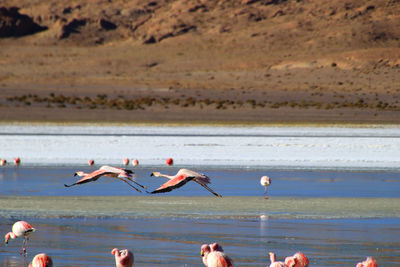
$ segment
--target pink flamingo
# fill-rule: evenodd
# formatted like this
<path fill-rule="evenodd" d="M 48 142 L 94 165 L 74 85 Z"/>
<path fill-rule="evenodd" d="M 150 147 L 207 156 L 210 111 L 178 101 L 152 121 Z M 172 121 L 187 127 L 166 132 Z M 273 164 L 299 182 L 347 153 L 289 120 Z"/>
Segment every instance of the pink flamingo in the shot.
<path fill-rule="evenodd" d="M 119 250 L 116 248 L 114 248 L 111 252 L 115 257 L 116 267 L 132 267 L 134 262 L 134 257 L 133 253 L 129 250 L 127 249 Z"/>
<path fill-rule="evenodd" d="M 168 166 L 172 166 L 173 164 L 173 159 L 172 158 L 168 158 L 166 159 L 166 163 Z"/>
<path fill-rule="evenodd" d="M 210 183 L 210 179 L 208 176 L 186 169 L 180 169 L 175 176 L 171 176 L 157 172 L 153 172 L 150 176 L 160 177 L 164 177 L 170 179 L 170 180 L 162 185 L 157 189 L 151 193 L 151 194 L 168 192 L 180 187 L 192 180 L 199 184 L 216 196 L 223 197 L 206 185 Z"/>
<path fill-rule="evenodd" d="M 366 257 L 368 258 L 364 261 L 363 262 L 359 262 L 356 266 L 357 267 L 376 267 L 378 266 L 377 263 L 375 259 L 371 257 Z"/>
<path fill-rule="evenodd" d="M 88 165 L 91 166 L 94 164 L 94 160 L 90 159 L 88 162 Z"/>
<path fill-rule="evenodd" d="M 25 221 L 18 221 L 14 223 L 12 227 L 12 231 L 7 233 L 5 236 L 5 244 L 8 244 L 9 239 L 15 239 L 19 237 L 24 237 L 22 252 L 21 254 L 25 255 L 26 253 L 26 247 L 29 237 L 30 234 L 36 230 L 36 229 L 31 226 L 33 225 L 31 225 Z"/>
<path fill-rule="evenodd" d="M 70 187 L 78 184 L 82 184 L 98 180 L 101 176 L 104 176 L 118 179 L 126 183 L 133 188 L 139 192 L 141 192 L 140 190 L 128 182 L 128 180 L 145 189 L 146 189 L 146 187 L 138 183 L 132 179 L 132 174 L 133 172 L 131 170 L 108 166 L 102 166 L 101 168 L 92 172 L 88 174 L 81 171 L 76 172 L 74 175 L 75 176 L 77 175 L 82 177 L 84 178 L 82 178 L 76 182 L 70 185 L 64 184 L 65 187 Z"/>
<path fill-rule="evenodd" d="M 15 159 L 14 157 L 14 164 L 17 166 L 19 166 L 21 162 L 21 161 L 20 157 L 16 157 Z"/>
<path fill-rule="evenodd" d="M 260 184 L 265 187 L 264 196 L 265 199 L 268 199 L 267 192 L 267 188 L 271 183 L 271 179 L 267 176 L 262 176 L 260 180 Z"/>
<path fill-rule="evenodd" d="M 296 263 L 296 259 L 295 258 L 293 262 L 290 262 L 290 265 L 286 264 L 285 262 L 277 261 L 276 260 L 276 254 L 272 252 L 269 252 L 269 255 L 271 263 L 269 266 L 270 267 L 294 267 Z"/>
<path fill-rule="evenodd" d="M 309 263 L 309 261 L 305 254 L 301 253 L 302 252 L 298 252 L 293 255 L 294 256 L 286 257 L 285 260 L 285 264 L 289 266 L 298 267 L 308 267 Z"/>
<path fill-rule="evenodd" d="M 52 259 L 48 255 L 44 253 L 40 253 L 35 256 L 32 261 L 29 265 L 29 267 L 52 267 L 53 265 Z"/>
<path fill-rule="evenodd" d="M 139 161 L 137 159 L 133 159 L 132 161 L 132 165 L 135 166 L 139 165 Z"/>
<path fill-rule="evenodd" d="M 4 159 L 0 159 L 0 166 L 6 166 L 7 165 L 7 161 Z"/>
<path fill-rule="evenodd" d="M 201 253 L 203 264 L 208 267 L 233 267 L 233 262 L 230 258 L 230 257 L 225 254 L 222 248 L 219 244 L 215 243 L 209 245 L 205 244 L 204 243 L 201 247 Z"/>
<path fill-rule="evenodd" d="M 128 158 L 124 158 L 123 160 L 123 164 L 126 165 L 130 164 L 129 163 L 129 159 Z"/>

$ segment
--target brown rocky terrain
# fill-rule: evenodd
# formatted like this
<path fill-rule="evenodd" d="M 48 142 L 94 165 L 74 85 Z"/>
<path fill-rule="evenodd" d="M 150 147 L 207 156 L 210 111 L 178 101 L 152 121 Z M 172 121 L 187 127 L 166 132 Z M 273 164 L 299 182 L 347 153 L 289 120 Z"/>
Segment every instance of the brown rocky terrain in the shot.
<path fill-rule="evenodd" d="M 183 122 L 307 122 L 400 123 L 400 0 L 384 1 L 264 0 L 204 1 L 196 0 L 154 1 L 144 0 L 128 1 L 116 0 L 66 1 L 46 0 L 0 0 L 0 121 L 18 120 L 152 122 L 160 121 Z"/>

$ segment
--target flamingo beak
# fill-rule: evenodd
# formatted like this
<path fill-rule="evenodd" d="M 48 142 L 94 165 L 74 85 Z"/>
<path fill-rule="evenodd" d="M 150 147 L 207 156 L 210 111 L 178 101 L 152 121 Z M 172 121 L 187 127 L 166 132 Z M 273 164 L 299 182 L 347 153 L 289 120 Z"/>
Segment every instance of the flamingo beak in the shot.
<path fill-rule="evenodd" d="M 202 249 L 200 254 L 203 258 L 204 254 L 204 251 Z"/>
<path fill-rule="evenodd" d="M 74 176 L 74 177 L 78 175 L 77 174 L 75 171 Z"/>
<path fill-rule="evenodd" d="M 154 172 L 153 174 L 152 172 L 150 176 L 154 176 Z"/>

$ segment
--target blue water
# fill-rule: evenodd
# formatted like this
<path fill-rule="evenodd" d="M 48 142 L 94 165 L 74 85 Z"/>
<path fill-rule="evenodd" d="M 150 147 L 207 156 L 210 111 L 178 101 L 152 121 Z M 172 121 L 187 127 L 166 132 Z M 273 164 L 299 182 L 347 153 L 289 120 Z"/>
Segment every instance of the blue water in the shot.
<path fill-rule="evenodd" d="M 226 198 L 219 200 L 195 183 L 190 183 L 172 192 L 158 196 L 138 193 L 118 180 L 102 178 L 95 182 L 67 188 L 62 184 L 75 182 L 73 174 L 77 169 L 90 172 L 95 167 L 23 167 L 10 166 L 0 169 L 0 200 L 4 205 L 0 211 L 12 206 L 16 198 L 32 196 L 28 203 L 15 207 L 15 215 L 7 216 L 7 212 L 0 213 L 0 232 L 7 233 L 15 220 L 26 219 L 38 229 L 32 236 L 28 245 L 28 254 L 26 259 L 18 254 L 23 240 L 12 240 L 7 247 L 0 246 L 0 261 L 5 266 L 26 266 L 36 253 L 45 252 L 53 257 L 55 266 L 113 266 L 113 256 L 109 253 L 113 247 L 128 248 L 134 251 L 136 266 L 202 266 L 199 247 L 204 243 L 219 242 L 238 266 L 265 266 L 269 264 L 268 251 L 274 251 L 280 260 L 300 250 L 308 256 L 312 266 L 353 266 L 367 256 L 372 256 L 377 259 L 380 266 L 395 266 L 400 264 L 399 254 L 400 250 L 400 218 L 384 214 L 399 214 L 399 205 L 395 204 L 378 216 L 363 215 L 362 210 L 370 210 L 362 204 L 379 202 L 377 209 L 385 209 L 393 202 L 398 202 L 400 193 L 400 173 L 394 172 L 307 171 L 254 169 L 215 169 L 211 167 L 199 170 L 210 176 L 212 180 L 211 187 Z M 177 171 L 176 167 L 139 167 L 135 168 L 137 181 L 154 189 L 166 180 L 149 176 L 153 170 L 173 174 Z M 263 174 L 273 178 L 269 191 L 270 200 L 263 200 L 263 188 L 258 181 Z M 297 216 L 293 205 L 305 202 L 316 207 L 314 219 L 303 219 L 315 212 L 306 207 L 301 212 L 302 217 Z M 160 207 L 167 212 L 158 218 L 158 212 L 141 210 L 140 202 L 154 208 Z M 137 207 L 138 211 L 128 210 L 137 215 L 126 218 L 117 211 L 127 206 Z M 349 214 L 345 212 L 333 220 L 336 211 L 348 201 Z M 210 212 L 200 204 L 187 205 L 192 201 L 211 203 Z M 79 216 L 72 216 L 69 204 L 76 205 L 72 210 L 82 209 Z M 76 197 L 93 196 L 93 201 L 87 202 Z M 66 197 L 64 206 L 55 201 L 59 197 Z M 254 203 L 267 205 L 261 213 Z M 241 207 L 246 205 L 251 212 L 248 217 Z M 323 200 L 331 201 L 332 212 Z M 107 204 L 115 208 L 115 213 L 108 207 L 101 208 Z M 281 202 L 288 206 L 282 210 L 279 206 Z M 95 196 L 104 197 L 98 204 Z M 54 209 L 50 213 L 46 207 Z M 188 216 L 181 216 L 184 211 Z"/>

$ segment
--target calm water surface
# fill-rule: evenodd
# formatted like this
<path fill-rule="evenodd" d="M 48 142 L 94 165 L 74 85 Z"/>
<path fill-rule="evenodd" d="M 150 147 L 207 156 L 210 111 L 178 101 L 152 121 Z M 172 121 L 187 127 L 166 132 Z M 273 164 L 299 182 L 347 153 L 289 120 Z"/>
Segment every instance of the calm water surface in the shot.
<path fill-rule="evenodd" d="M 103 178 L 91 183 L 65 189 L 63 184 L 75 181 L 73 174 L 78 168 L 89 172 L 93 167 L 9 167 L 0 169 L 0 232 L 7 233 L 15 220 L 26 219 L 39 230 L 33 234 L 28 247 L 28 255 L 26 260 L 18 254 L 23 240 L 12 240 L 7 247 L 0 246 L 0 261 L 5 266 L 26 266 L 35 254 L 45 252 L 53 257 L 55 266 L 113 266 L 113 256 L 109 253 L 113 247 L 134 249 L 136 266 L 202 266 L 199 247 L 204 243 L 219 242 L 234 260 L 237 266 L 265 266 L 269 264 L 268 251 L 274 251 L 280 260 L 300 250 L 310 257 L 311 266 L 353 266 L 367 256 L 374 256 L 382 267 L 400 265 L 400 174 L 393 171 L 371 171 L 365 172 L 247 169 L 224 169 L 204 168 L 200 169 L 213 179 L 211 187 L 225 197 L 216 198 L 193 182 L 171 193 L 156 196 L 138 193 L 121 182 Z M 166 180 L 148 176 L 155 170 L 172 174 L 179 168 L 136 167 L 136 180 L 153 190 Z M 270 200 L 262 199 L 263 190 L 258 179 L 263 175 L 269 175 L 273 181 L 269 190 Z"/>

